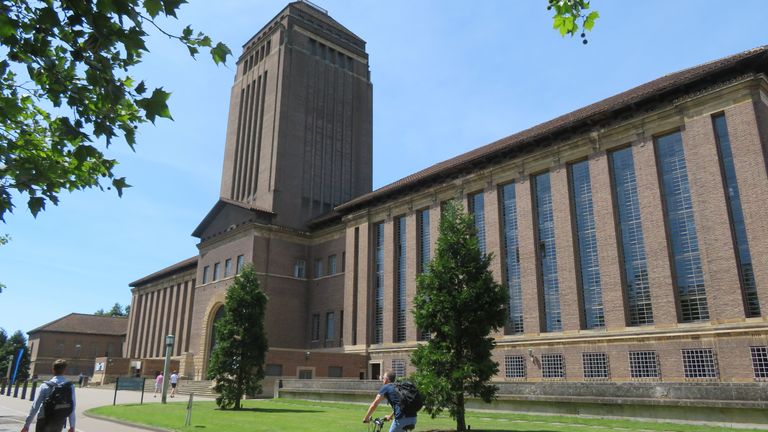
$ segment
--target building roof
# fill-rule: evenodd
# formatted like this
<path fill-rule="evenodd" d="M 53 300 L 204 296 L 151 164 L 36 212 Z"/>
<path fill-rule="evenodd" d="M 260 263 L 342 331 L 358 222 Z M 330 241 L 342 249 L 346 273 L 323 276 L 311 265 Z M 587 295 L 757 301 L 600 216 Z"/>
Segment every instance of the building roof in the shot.
<path fill-rule="evenodd" d="M 124 336 L 127 332 L 128 318 L 124 317 L 99 316 L 95 315 L 75 313 L 70 314 L 27 332 L 30 336 L 39 332 L 56 332 L 75 333 L 99 335 L 105 335 Z"/>
<path fill-rule="evenodd" d="M 763 72 L 768 72 L 768 45 L 766 45 L 667 75 L 528 129 L 434 165 L 337 206 L 335 210 L 341 213 L 348 213 L 357 208 L 370 204 L 374 201 L 388 198 L 436 180 L 457 174 L 471 168 L 474 164 L 482 164 L 490 159 L 520 152 L 534 146 L 545 146 L 553 144 L 556 136 L 581 128 L 593 126 L 622 111 L 636 109 L 640 105 L 659 100 L 681 92 L 687 91 L 703 82 L 709 82 L 747 68 L 756 67 Z"/>
<path fill-rule="evenodd" d="M 173 273 L 193 269 L 197 267 L 198 256 L 194 256 L 165 268 L 142 278 L 130 283 L 129 287 L 136 287 L 167 276 Z"/>

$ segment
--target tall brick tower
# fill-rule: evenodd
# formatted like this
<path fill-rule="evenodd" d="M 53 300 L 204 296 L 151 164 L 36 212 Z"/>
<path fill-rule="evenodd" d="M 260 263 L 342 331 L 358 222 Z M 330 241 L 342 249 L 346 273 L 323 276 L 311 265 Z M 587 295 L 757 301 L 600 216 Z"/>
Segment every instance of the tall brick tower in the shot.
<path fill-rule="evenodd" d="M 334 206 L 370 191 L 372 186 L 372 88 L 365 42 L 329 16 L 326 11 L 306 1 L 292 2 L 245 44 L 237 65 L 235 81 L 232 89 L 220 197 L 274 213 L 273 224 L 302 229 L 313 218 L 329 212 Z"/>

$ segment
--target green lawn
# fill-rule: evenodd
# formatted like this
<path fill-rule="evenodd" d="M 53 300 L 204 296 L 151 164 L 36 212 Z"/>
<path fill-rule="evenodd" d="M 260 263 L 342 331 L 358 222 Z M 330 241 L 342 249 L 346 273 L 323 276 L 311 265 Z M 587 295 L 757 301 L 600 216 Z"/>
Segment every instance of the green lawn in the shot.
<path fill-rule="evenodd" d="M 158 427 L 174 431 L 235 432 L 275 432 L 279 431 L 302 432 L 367 432 L 369 426 L 361 423 L 366 407 L 358 404 L 327 403 L 279 399 L 281 400 L 254 400 L 244 401 L 244 409 L 240 411 L 219 411 L 213 402 L 198 402 L 194 404 L 192 415 L 192 426 L 183 427 L 186 411 L 186 403 L 107 406 L 89 410 L 88 413 L 122 420 L 128 422 Z M 566 432 L 626 430 L 633 431 L 725 432 L 733 429 L 678 424 L 556 416 L 540 416 L 493 412 L 468 412 L 467 423 L 473 431 L 495 431 Z M 456 424 L 446 416 L 431 419 L 428 415 L 420 415 L 416 431 L 454 430 Z M 376 414 L 383 417 L 388 412 L 382 404 Z"/>

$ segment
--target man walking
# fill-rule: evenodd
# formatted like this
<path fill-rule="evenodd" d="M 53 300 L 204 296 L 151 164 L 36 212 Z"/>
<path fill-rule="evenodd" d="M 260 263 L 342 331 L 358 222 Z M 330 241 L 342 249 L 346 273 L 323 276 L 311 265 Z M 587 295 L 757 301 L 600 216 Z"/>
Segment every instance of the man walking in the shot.
<path fill-rule="evenodd" d="M 21 432 L 28 432 L 33 419 L 37 416 L 35 432 L 61 432 L 69 419 L 69 432 L 75 432 L 75 387 L 63 377 L 67 365 L 66 360 L 58 359 L 53 363 L 54 378 L 43 383 L 39 394 L 33 403 Z"/>
<path fill-rule="evenodd" d="M 416 413 L 407 415 L 402 411 L 401 406 L 400 394 L 394 384 L 396 377 L 394 370 L 387 370 L 382 378 L 383 385 L 380 389 L 377 395 L 369 407 L 362 422 L 366 423 L 370 422 L 371 416 L 381 402 L 385 397 L 392 408 L 393 412 L 385 417 L 387 421 L 393 420 L 389 432 L 404 432 L 406 426 L 415 426 L 416 422 Z"/>
<path fill-rule="evenodd" d="M 170 382 L 172 389 L 171 387 L 170 397 L 172 398 L 175 396 L 177 388 L 178 380 L 179 376 L 177 371 L 173 371 L 173 372 L 170 377 Z"/>

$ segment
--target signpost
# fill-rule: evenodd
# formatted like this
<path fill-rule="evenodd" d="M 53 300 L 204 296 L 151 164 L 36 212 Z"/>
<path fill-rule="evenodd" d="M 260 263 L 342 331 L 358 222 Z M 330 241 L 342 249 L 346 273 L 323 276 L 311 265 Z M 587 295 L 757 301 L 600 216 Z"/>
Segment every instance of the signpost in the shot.
<path fill-rule="evenodd" d="M 184 426 L 188 426 L 191 425 L 191 416 L 192 412 L 193 400 L 194 393 L 190 393 L 186 413 L 185 423 Z"/>
<path fill-rule="evenodd" d="M 167 403 L 167 391 L 169 379 L 169 369 L 170 357 L 175 339 L 174 335 L 166 335 L 166 348 L 164 365 L 163 372 L 162 394 L 161 401 L 162 405 Z"/>
<path fill-rule="evenodd" d="M 117 390 L 141 390 L 141 404 L 143 404 L 145 378 L 137 377 L 117 377 L 115 384 L 115 392 L 114 394 L 113 405 L 116 405 Z"/>

